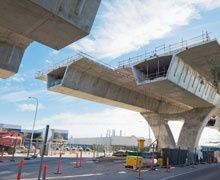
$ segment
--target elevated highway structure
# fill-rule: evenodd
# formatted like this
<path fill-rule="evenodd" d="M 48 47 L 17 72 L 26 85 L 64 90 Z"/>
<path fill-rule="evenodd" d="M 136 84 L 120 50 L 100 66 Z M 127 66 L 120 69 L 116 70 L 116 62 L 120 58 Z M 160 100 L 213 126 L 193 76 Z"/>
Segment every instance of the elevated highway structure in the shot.
<path fill-rule="evenodd" d="M 145 55 L 134 59 L 131 59 L 125 64 L 120 63 L 119 67 L 115 68 L 96 61 L 87 56 L 79 56 L 55 67 L 46 72 L 38 72 L 37 79 L 46 80 L 48 90 L 97 102 L 128 109 L 138 112 L 148 121 L 158 141 L 158 147 L 160 148 L 181 146 L 183 148 L 193 148 L 197 146 L 202 131 L 211 118 L 219 117 L 220 97 L 218 83 L 215 76 L 211 71 L 217 67 L 220 67 L 220 46 L 216 39 L 211 39 L 207 36 L 206 38 L 202 37 L 197 41 L 193 43 L 183 45 L 173 50 L 164 48 L 162 53 L 155 52 L 148 56 Z M 171 120 L 183 120 L 184 122 L 177 144 L 175 142 L 172 134 L 167 122 Z"/>

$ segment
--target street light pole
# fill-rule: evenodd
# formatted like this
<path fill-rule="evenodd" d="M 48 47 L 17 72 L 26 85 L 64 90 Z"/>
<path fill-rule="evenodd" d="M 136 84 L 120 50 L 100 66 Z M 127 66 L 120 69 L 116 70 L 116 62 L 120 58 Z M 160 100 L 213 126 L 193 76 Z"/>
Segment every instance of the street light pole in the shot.
<path fill-rule="evenodd" d="M 30 159 L 29 155 L 30 149 L 31 146 L 32 148 L 32 144 L 34 131 L 36 119 L 38 110 L 38 98 L 34 97 L 29 97 L 27 98 L 36 100 L 36 108 L 35 112 L 33 125 L 31 135 L 31 137 L 28 148 L 27 157 L 26 156 L 25 160 L 29 160 Z"/>
<path fill-rule="evenodd" d="M 35 112 L 33 125 L 32 130 L 31 138 L 30 143 L 32 147 L 32 145 L 33 137 L 35 125 L 37 113 L 38 111 L 38 98 L 32 97 L 27 97 L 30 99 L 35 99 L 36 101 L 36 108 Z"/>

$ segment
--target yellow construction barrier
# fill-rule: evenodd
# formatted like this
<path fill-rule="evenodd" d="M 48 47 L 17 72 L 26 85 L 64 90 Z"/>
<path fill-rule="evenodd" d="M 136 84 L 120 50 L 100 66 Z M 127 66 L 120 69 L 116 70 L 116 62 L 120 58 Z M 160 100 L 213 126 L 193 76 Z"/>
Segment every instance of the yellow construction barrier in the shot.
<path fill-rule="evenodd" d="M 143 166 L 143 157 L 137 156 L 127 156 L 126 158 L 126 162 L 125 167 L 133 167 L 131 168 L 135 167 L 139 167 L 139 161 L 142 168 Z"/>
<path fill-rule="evenodd" d="M 157 164 L 159 167 L 163 167 L 163 159 L 162 158 L 158 158 L 157 163 Z"/>

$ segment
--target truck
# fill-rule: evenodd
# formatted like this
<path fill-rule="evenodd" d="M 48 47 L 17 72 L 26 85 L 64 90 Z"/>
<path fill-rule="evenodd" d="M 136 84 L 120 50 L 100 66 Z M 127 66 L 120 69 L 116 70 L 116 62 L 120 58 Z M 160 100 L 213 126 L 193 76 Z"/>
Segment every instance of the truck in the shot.
<path fill-rule="evenodd" d="M 15 150 L 16 147 L 20 147 L 20 146 L 22 142 L 22 138 L 19 133 L 20 132 L 12 131 L 0 131 L 0 152 L 7 152 L 9 154 L 13 154 Z"/>

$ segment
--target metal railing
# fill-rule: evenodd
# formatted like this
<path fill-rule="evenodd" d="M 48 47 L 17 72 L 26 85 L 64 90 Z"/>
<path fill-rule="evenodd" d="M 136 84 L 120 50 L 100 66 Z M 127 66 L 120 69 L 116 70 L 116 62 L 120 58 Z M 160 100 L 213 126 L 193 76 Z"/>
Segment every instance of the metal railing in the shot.
<path fill-rule="evenodd" d="M 87 58 L 94 61 L 94 62 L 98 62 L 101 65 L 106 68 L 114 69 L 116 67 L 111 66 L 111 65 L 104 62 L 100 60 L 98 60 L 91 56 L 83 52 L 79 52 L 78 54 L 77 52 L 77 55 L 69 57 L 57 63 L 43 69 L 36 72 L 35 76 L 36 78 L 46 76 L 47 73 L 54 70 L 59 68 L 61 67 L 68 66 L 68 65 L 73 63 L 74 62 L 78 61 L 78 60 L 83 58 Z"/>
<path fill-rule="evenodd" d="M 94 61 L 94 63 L 97 62 L 101 65 L 106 68 L 112 69 L 112 70 L 123 67 L 127 67 L 131 66 L 131 65 L 144 60 L 147 60 L 158 55 L 167 54 L 175 51 L 179 51 L 187 47 L 194 45 L 198 43 L 210 41 L 211 40 L 210 35 L 212 33 L 205 32 L 207 33 L 202 33 L 202 35 L 187 40 L 183 40 L 177 43 L 172 44 L 167 46 L 164 44 L 157 47 L 152 51 L 146 52 L 142 54 L 119 62 L 118 66 L 116 67 L 113 66 L 100 60 L 98 60 L 91 56 L 83 52 L 79 52 L 77 55 L 69 57 L 66 59 L 62 60 L 62 61 L 43 69 L 43 70 L 38 71 L 35 75 L 36 78 L 43 77 L 45 77 L 47 73 L 61 67 L 67 66 L 72 63 L 82 58 L 86 58 L 90 59 Z M 117 73 L 123 75 L 119 72 L 114 72 Z M 127 76 L 124 73 L 123 76 Z M 127 77 L 130 78 L 132 77 Z"/>
<path fill-rule="evenodd" d="M 62 61 L 52 65 L 41 70 L 36 72 L 35 77 L 39 77 L 44 76 L 49 72 L 54 70 L 58 68 L 66 66 L 78 60 L 83 57 L 82 55 L 78 54 L 77 55 L 69 57 L 63 60 Z"/>
<path fill-rule="evenodd" d="M 159 72 L 152 73 L 150 74 L 146 74 L 142 73 L 142 76 L 143 80 L 151 80 L 161 77 L 166 77 L 167 71 L 161 71 Z"/>
<path fill-rule="evenodd" d="M 51 82 L 48 86 L 50 87 L 58 85 L 62 83 L 62 79 L 58 79 L 51 81 Z"/>
<path fill-rule="evenodd" d="M 167 54 L 171 54 L 171 53 L 176 51 L 180 51 L 187 48 L 188 47 L 198 44 L 198 43 L 207 42 L 211 40 L 210 35 L 211 33 L 209 32 L 205 32 L 207 33 L 202 33 L 202 35 L 191 38 L 192 39 L 184 40 L 182 39 L 181 41 L 167 46 L 164 44 L 161 45 L 157 47 L 153 50 L 131 58 L 125 60 L 119 61 L 118 66 L 119 67 L 131 66 L 132 65 L 141 61 L 150 59 L 151 58 L 160 55 Z"/>

